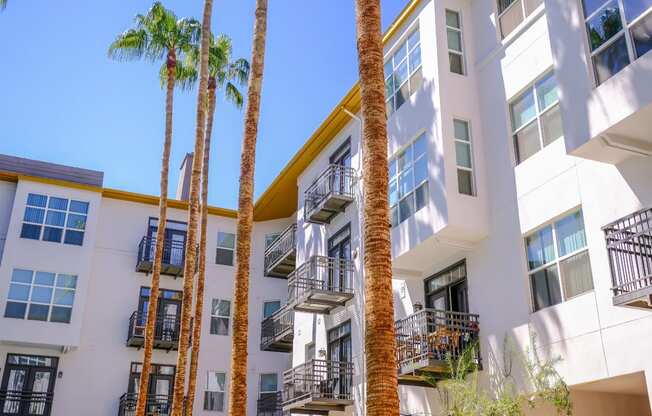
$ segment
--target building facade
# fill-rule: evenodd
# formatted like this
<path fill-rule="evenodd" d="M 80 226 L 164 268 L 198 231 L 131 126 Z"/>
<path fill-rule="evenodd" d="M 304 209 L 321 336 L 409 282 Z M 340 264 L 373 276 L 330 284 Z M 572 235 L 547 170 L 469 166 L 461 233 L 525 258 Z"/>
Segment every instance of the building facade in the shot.
<path fill-rule="evenodd" d="M 444 377 L 448 358 L 478 343 L 479 382 L 491 391 L 497 377 L 510 377 L 525 396 L 532 390 L 521 361 L 511 353 L 525 351 L 551 361 L 570 388 L 576 415 L 651 415 L 652 362 L 648 357 L 652 340 L 652 126 L 652 53 L 652 2 L 630 0 L 412 0 L 385 33 L 385 58 L 394 300 L 401 413 L 409 416 L 441 415 L 442 394 L 425 380 Z M 4 362 L 0 392 L 0 414 L 125 415 L 133 411 L 133 386 L 138 378 L 143 317 L 146 309 L 157 198 L 102 188 L 101 173 L 9 158 L 2 161 L 0 210 L 0 362 Z M 365 414 L 364 316 L 362 152 L 359 87 L 353 87 L 256 202 L 250 299 L 249 414 L 276 416 L 284 414 Z M 235 212 L 211 207 L 208 230 L 207 283 L 196 413 L 224 410 L 228 382 Z M 174 200 L 166 229 L 165 270 L 154 361 L 159 366 L 151 382 L 151 411 L 165 414 L 174 369 L 178 306 L 185 239 L 185 203 Z M 529 414 L 553 414 L 544 405 Z"/>

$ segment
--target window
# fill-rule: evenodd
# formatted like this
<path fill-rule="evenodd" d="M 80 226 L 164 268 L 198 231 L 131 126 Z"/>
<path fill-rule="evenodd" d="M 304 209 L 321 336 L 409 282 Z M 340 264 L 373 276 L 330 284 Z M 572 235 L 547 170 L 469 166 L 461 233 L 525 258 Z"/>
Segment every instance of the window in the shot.
<path fill-rule="evenodd" d="M 428 173 L 426 149 L 426 137 L 424 132 L 415 141 L 389 161 L 389 199 L 391 222 L 393 228 L 404 221 L 427 204 L 428 196 Z"/>
<path fill-rule="evenodd" d="M 212 299 L 210 333 L 216 335 L 229 335 L 230 309 L 231 304 L 229 300 Z"/>
<path fill-rule="evenodd" d="M 597 84 L 601 84 L 626 66 L 652 49 L 652 2 L 648 0 L 583 0 L 583 6 L 584 14 L 594 72 Z"/>
<path fill-rule="evenodd" d="M 276 373 L 270 373 L 266 374 L 261 374 L 260 377 L 259 394 L 259 398 L 263 398 L 271 396 L 276 396 L 276 392 L 278 391 L 278 377 Z"/>
<path fill-rule="evenodd" d="M 498 18 L 500 30 L 502 38 L 506 37 L 511 33 L 530 15 L 543 3 L 543 0 L 498 0 Z"/>
<path fill-rule="evenodd" d="M 218 232 L 218 237 L 216 255 L 216 264 L 224 265 L 233 266 L 235 247 L 235 234 L 231 233 L 222 232 Z"/>
<path fill-rule="evenodd" d="M 454 129 L 455 145 L 458 185 L 458 189 L 459 193 L 474 196 L 475 192 L 473 169 L 473 162 L 470 132 L 470 127 L 468 122 L 463 120 L 453 119 Z"/>
<path fill-rule="evenodd" d="M 204 397 L 204 410 L 209 411 L 216 411 L 220 412 L 224 411 L 225 407 L 226 376 L 227 373 L 210 371 L 207 374 L 207 378 L 206 389 Z"/>
<path fill-rule="evenodd" d="M 413 30 L 405 41 L 399 45 L 391 57 L 385 62 L 384 69 L 386 92 L 387 117 L 393 114 L 421 85 L 423 80 L 421 66 L 420 35 L 418 27 Z"/>
<path fill-rule="evenodd" d="M 521 163 L 555 140 L 563 136 L 562 123 L 557 90 L 557 85 L 554 73 L 550 72 L 531 86 L 510 104 L 510 110 L 517 163 Z"/>
<path fill-rule="evenodd" d="M 269 234 L 266 234 L 265 237 L 265 249 L 268 249 L 276 240 L 281 234 L 282 233 L 273 233 Z"/>
<path fill-rule="evenodd" d="M 61 243 L 63 238 L 63 243 L 82 246 L 87 218 L 89 203 L 85 202 L 30 193 L 28 195 L 21 232 L 21 238 L 40 240 Z"/>
<path fill-rule="evenodd" d="M 11 318 L 35 320 L 64 323 L 69 323 L 71 319 L 73 302 L 76 289 L 77 277 L 72 275 L 20 269 L 14 269 L 11 278 L 4 317 Z"/>
<path fill-rule="evenodd" d="M 593 289 L 593 283 L 582 213 L 581 210 L 564 217 L 559 220 L 544 227 L 526 237 L 525 242 L 534 307 L 537 310 L 553 305 Z"/>
<path fill-rule="evenodd" d="M 270 316 L 280 309 L 281 305 L 280 301 L 265 301 L 263 307 L 263 318 L 266 318 Z"/>
<path fill-rule="evenodd" d="M 465 71 L 464 62 L 463 47 L 461 23 L 461 18 L 459 13 L 455 11 L 446 10 L 446 22 L 447 38 L 449 57 L 450 71 L 464 76 Z"/>

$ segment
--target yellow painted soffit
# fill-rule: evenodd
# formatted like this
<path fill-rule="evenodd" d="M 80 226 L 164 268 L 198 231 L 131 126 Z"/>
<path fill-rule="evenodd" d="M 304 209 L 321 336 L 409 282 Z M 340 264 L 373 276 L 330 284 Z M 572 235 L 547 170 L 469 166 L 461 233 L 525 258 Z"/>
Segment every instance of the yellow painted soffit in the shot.
<path fill-rule="evenodd" d="M 257 200 L 254 207 L 254 220 L 261 221 L 289 217 L 296 211 L 298 198 L 296 182 L 300 174 L 349 121 L 350 117 L 343 109 L 356 113 L 360 108 L 360 97 L 359 84 L 356 83 L 311 136 L 281 171 L 274 180 Z M 383 44 L 387 43 L 398 31 L 421 2 L 421 0 L 411 0 L 383 35 Z"/>

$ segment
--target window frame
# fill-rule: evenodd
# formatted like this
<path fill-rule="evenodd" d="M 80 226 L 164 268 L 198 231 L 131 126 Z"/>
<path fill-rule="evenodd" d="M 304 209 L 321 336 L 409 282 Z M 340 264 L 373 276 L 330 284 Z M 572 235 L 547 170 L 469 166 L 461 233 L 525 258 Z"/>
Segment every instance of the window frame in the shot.
<path fill-rule="evenodd" d="M 474 148 L 473 141 L 472 124 L 469 119 L 453 116 L 453 136 L 456 160 L 456 172 L 458 179 L 458 194 L 474 197 L 478 195 L 475 170 Z M 471 167 L 470 168 L 457 164 L 457 144 L 458 142 L 469 145 L 469 155 Z M 459 170 L 470 172 L 471 176 L 471 194 L 462 193 L 459 189 Z M 468 142 L 457 138 L 455 134 L 455 121 L 466 123 L 468 134 Z"/>
<path fill-rule="evenodd" d="M 215 264 L 222 266 L 234 267 L 236 255 L 236 248 L 237 240 L 236 233 L 229 232 L 223 231 L 218 231 L 217 235 L 216 248 L 216 253 Z M 218 262 L 218 254 L 219 250 L 230 251 L 232 256 L 230 264 L 227 264 Z M 233 235 L 233 247 L 229 247 L 220 245 L 220 234 L 227 235 Z"/>
<path fill-rule="evenodd" d="M 231 332 L 232 308 L 232 301 L 229 299 L 215 298 L 211 298 L 211 304 L 210 317 L 211 319 L 209 323 L 209 331 L 210 335 L 226 336 L 230 336 Z M 217 332 L 212 332 L 212 323 L 213 319 L 226 319 L 227 323 L 227 330 L 225 334 Z M 228 302 L 229 306 L 229 315 L 219 315 L 219 313 L 214 313 L 213 310 L 213 305 L 217 300 L 217 311 L 219 312 L 219 308 L 220 302 Z"/>
<path fill-rule="evenodd" d="M 228 389 L 228 376 L 226 371 L 219 370 L 208 370 L 206 373 L 206 384 L 204 390 L 204 396 L 203 411 L 208 412 L 215 412 L 224 413 L 227 408 L 227 395 L 226 393 Z M 208 404 L 207 399 L 208 396 L 207 393 L 222 393 L 222 409 L 209 409 L 207 405 Z M 222 391 L 218 390 L 209 390 L 209 386 L 210 378 L 211 373 L 224 376 L 224 388 Z"/>
<path fill-rule="evenodd" d="M 391 61 L 392 67 L 392 71 L 390 75 L 384 74 L 386 116 L 389 118 L 398 111 L 399 108 L 420 88 L 423 83 L 423 63 L 421 47 L 421 38 L 420 25 L 418 20 L 411 25 L 383 57 L 383 71 L 387 65 Z M 408 67 L 406 79 L 400 85 L 396 85 L 394 77 L 398 69 L 404 61 Z M 409 93 L 404 102 L 398 108 L 396 105 L 396 97 L 401 88 L 407 83 Z M 419 47 L 419 64 L 416 68 L 412 69 L 410 63 L 410 54 Z M 403 46 L 406 50 L 406 55 L 396 66 L 394 63 L 394 56 Z M 411 82 L 411 77 L 419 71 L 421 71 L 421 81 L 419 86 L 412 87 Z M 409 39 L 415 32 L 419 32 L 419 42 L 414 46 L 407 45 Z M 387 84 L 390 77 L 392 81 L 392 95 L 387 94 Z M 392 112 L 388 110 L 390 100 L 392 102 L 391 107 Z"/>
<path fill-rule="evenodd" d="M 467 68 L 466 63 L 465 52 L 462 15 L 461 11 L 447 8 L 445 10 L 445 23 L 447 43 L 447 48 L 449 55 L 449 72 L 459 75 L 463 76 L 467 76 Z M 448 47 L 448 30 L 450 30 L 458 32 L 460 37 L 460 51 L 457 51 Z M 460 56 L 461 60 L 461 73 L 456 72 L 451 70 L 450 53 Z M 459 27 L 449 26 L 446 17 L 448 12 L 456 14 L 458 19 Z"/>
<path fill-rule="evenodd" d="M 278 299 L 273 299 L 269 300 L 263 300 L 262 317 L 264 319 L 265 319 L 272 315 L 282 308 L 283 307 L 282 302 Z M 268 316 L 265 316 L 265 308 L 267 304 L 271 304 L 272 303 L 278 303 L 279 307 L 277 308 L 275 312 Z"/>
<path fill-rule="evenodd" d="M 263 394 L 276 394 L 279 390 L 279 380 L 278 373 L 274 372 L 269 372 L 271 373 L 260 373 L 259 375 L 258 392 L 258 399 L 262 398 Z M 276 390 L 272 391 L 266 391 L 262 390 L 263 385 L 262 381 L 264 376 L 270 376 L 273 375 L 276 379 Z"/>
<path fill-rule="evenodd" d="M 388 194 L 388 201 L 390 217 L 390 225 L 391 229 L 398 228 L 404 222 L 415 215 L 418 212 L 429 205 L 429 198 L 430 194 L 429 183 L 430 178 L 429 173 L 429 167 L 430 163 L 428 153 L 429 144 L 427 131 L 424 129 L 418 133 L 405 145 L 388 158 L 388 165 L 391 173 L 391 164 L 396 160 L 396 171 L 395 176 L 388 177 L 388 190 L 394 180 L 396 184 L 397 200 L 393 206 L 389 200 L 389 191 Z M 400 182 L 402 170 L 399 170 L 398 161 L 402 155 L 415 145 L 417 141 L 422 138 L 424 139 L 425 151 L 418 158 L 414 159 L 414 150 L 412 150 L 412 156 L 407 169 L 412 171 L 412 187 L 402 198 L 400 195 Z M 414 173 L 414 167 L 421 158 L 425 158 L 426 170 L 426 177 L 418 183 L 416 183 Z M 413 211 L 401 222 L 400 209 L 401 202 L 408 198 L 413 198 Z M 427 189 L 426 196 L 426 200 L 423 206 L 417 209 L 416 198 L 416 191 L 424 185 Z M 397 211 L 398 221 L 395 225 L 392 222 L 392 210 L 395 206 Z"/>
<path fill-rule="evenodd" d="M 21 222 L 20 238 L 31 240 L 40 241 L 77 246 L 83 246 L 90 208 L 90 201 L 83 201 L 73 198 L 56 196 L 43 193 L 28 192 L 24 206 L 23 215 Z M 42 222 L 38 222 L 26 220 L 28 209 L 37 210 L 41 210 L 43 214 Z M 34 238 L 22 235 L 26 225 L 40 228 L 38 238 Z M 63 214 L 63 225 L 48 224 L 47 220 L 50 213 Z M 59 241 L 45 239 L 46 232 L 46 228 L 60 230 L 61 234 Z M 74 215 L 84 218 L 83 228 L 77 228 L 69 226 L 69 218 Z M 50 201 L 53 199 L 66 200 L 66 209 L 50 207 Z M 79 244 L 67 241 L 68 232 L 81 234 L 81 243 Z M 45 202 L 43 206 L 30 203 L 30 196 L 41 197 L 45 198 Z M 85 204 L 86 208 L 86 212 L 76 211 L 72 210 L 72 203 Z"/>

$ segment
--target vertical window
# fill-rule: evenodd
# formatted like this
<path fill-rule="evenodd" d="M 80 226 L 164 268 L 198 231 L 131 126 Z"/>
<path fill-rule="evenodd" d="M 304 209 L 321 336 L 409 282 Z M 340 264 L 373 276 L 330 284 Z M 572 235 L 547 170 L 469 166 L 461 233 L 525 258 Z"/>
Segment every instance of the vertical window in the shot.
<path fill-rule="evenodd" d="M 426 137 L 424 132 L 412 143 L 389 161 L 389 175 L 390 179 L 388 195 L 389 199 L 391 223 L 393 228 L 426 205 L 428 198 L 428 167 L 426 149 Z"/>
<path fill-rule="evenodd" d="M 29 193 L 27 199 L 21 232 L 21 238 L 25 238 L 60 243 L 75 245 L 82 246 L 88 211 L 89 203 L 85 202 Z"/>
<path fill-rule="evenodd" d="M 281 305 L 280 301 L 265 301 L 263 307 L 263 318 L 266 318 L 270 316 L 280 309 Z"/>
<path fill-rule="evenodd" d="M 460 14 L 456 11 L 446 10 L 446 22 L 447 38 L 449 58 L 450 71 L 464 76 L 465 70 L 463 48 L 463 44 L 461 20 Z"/>
<path fill-rule="evenodd" d="M 231 302 L 227 300 L 216 299 L 212 299 L 211 314 L 210 333 L 216 335 L 229 335 L 230 311 Z"/>
<path fill-rule="evenodd" d="M 19 269 L 13 269 L 5 312 L 5 317 L 11 318 L 35 320 L 64 323 L 70 323 L 77 281 L 77 276 Z"/>
<path fill-rule="evenodd" d="M 581 209 L 526 236 L 525 243 L 534 307 L 537 310 L 553 305 L 593 289 L 593 283 L 582 213 Z"/>
<path fill-rule="evenodd" d="M 470 127 L 468 122 L 463 120 L 453 119 L 454 129 L 455 145 L 458 185 L 458 189 L 459 193 L 474 196 L 475 190 L 473 170 L 472 149 L 470 133 Z"/>
<path fill-rule="evenodd" d="M 263 398 L 271 396 L 275 396 L 278 389 L 278 377 L 276 373 L 269 373 L 267 374 L 261 374 L 260 377 L 259 394 L 259 398 Z"/>
<path fill-rule="evenodd" d="M 502 38 L 504 38 L 514 31 L 523 21 L 543 3 L 543 0 L 498 0 L 498 20 Z"/>
<path fill-rule="evenodd" d="M 276 240 L 280 235 L 282 233 L 271 233 L 265 235 L 265 249 L 269 248 Z"/>
<path fill-rule="evenodd" d="M 522 94 L 512 101 L 510 106 L 514 143 L 516 153 L 517 163 L 521 163 L 555 140 L 563 136 L 562 123 L 557 90 L 557 85 L 554 73 L 550 72 L 531 86 Z"/>
<path fill-rule="evenodd" d="M 214 411 L 223 412 L 225 408 L 226 375 L 226 373 L 221 372 L 209 371 L 207 374 L 206 388 L 204 398 L 204 411 Z"/>
<path fill-rule="evenodd" d="M 604 82 L 632 62 L 652 49 L 652 3 L 648 0 L 583 0 L 583 7 L 585 22 L 595 77 L 598 84 Z"/>
<path fill-rule="evenodd" d="M 395 112 L 421 85 L 423 80 L 421 66 L 420 35 L 418 26 L 411 32 L 406 40 L 398 46 L 392 56 L 385 62 L 384 69 L 386 92 L 387 117 Z"/>
<path fill-rule="evenodd" d="M 233 266 L 234 257 L 235 249 L 235 234 L 231 233 L 222 232 L 218 232 L 217 246 L 216 253 L 216 264 L 224 265 Z"/>

